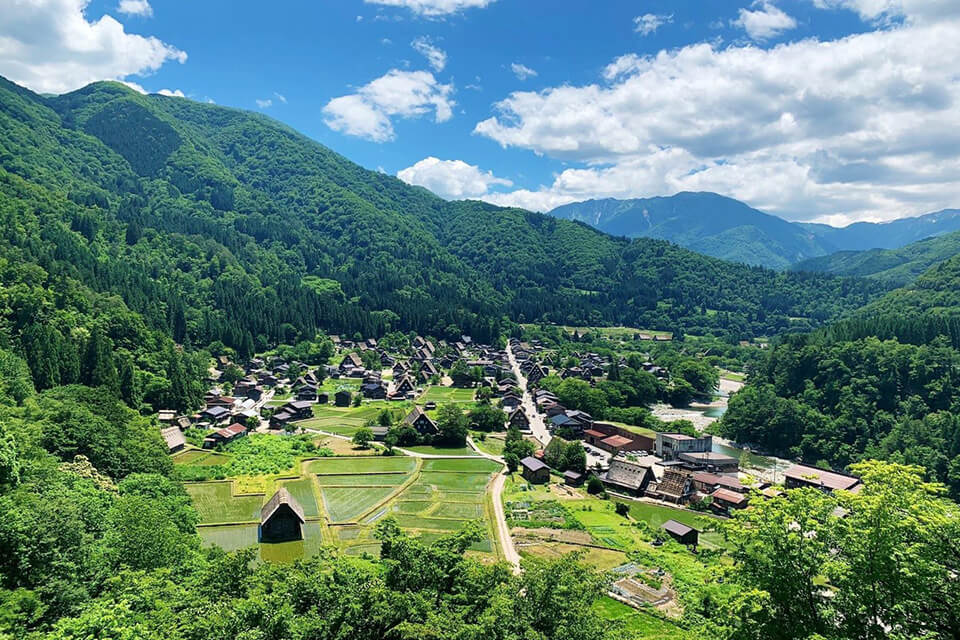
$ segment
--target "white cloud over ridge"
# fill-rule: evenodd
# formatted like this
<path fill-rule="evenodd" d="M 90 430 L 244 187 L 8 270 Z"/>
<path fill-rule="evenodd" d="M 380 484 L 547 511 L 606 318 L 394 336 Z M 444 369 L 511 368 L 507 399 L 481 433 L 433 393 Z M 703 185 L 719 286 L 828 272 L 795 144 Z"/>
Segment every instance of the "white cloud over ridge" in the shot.
<path fill-rule="evenodd" d="M 422 186 L 447 199 L 457 199 L 474 198 L 488 194 L 491 187 L 498 186 L 510 187 L 514 184 L 509 180 L 496 177 L 489 171 L 483 171 L 478 167 L 459 160 L 443 160 L 430 156 L 397 173 L 397 177 L 410 184 Z"/>
<path fill-rule="evenodd" d="M 447 53 L 433 44 L 430 38 L 422 36 L 413 40 L 411 43 L 412 48 L 426 58 L 430 66 L 437 72 L 441 72 L 445 68 L 447 61 Z"/>
<path fill-rule="evenodd" d="M 0 74 L 37 92 L 61 93 L 77 89 L 97 80 L 118 79 L 155 72 L 167 61 L 186 62 L 186 53 L 156 38 L 127 33 L 123 25 L 111 16 L 105 15 L 94 21 L 88 20 L 84 12 L 90 0 L 47 0 L 43 2 L 8 2 L 4 4 L 0 28 Z"/>
<path fill-rule="evenodd" d="M 325 125 L 336 131 L 376 142 L 385 142 L 395 139 L 392 117 L 409 118 L 418 118 L 433 112 L 435 122 L 440 123 L 450 120 L 455 103 L 452 99 L 453 85 L 440 83 L 429 71 L 405 71 L 392 69 L 384 75 L 359 88 L 356 93 L 331 99 L 323 109 Z"/>
<path fill-rule="evenodd" d="M 498 115 L 478 123 L 474 131 L 507 147 L 516 147 L 574 163 L 541 188 L 485 197 L 490 201 L 544 210 L 563 202 L 595 197 L 636 197 L 696 190 L 717 191 L 790 218 L 843 223 L 859 219 L 886 219 L 960 205 L 960 129 L 956 126 L 960 101 L 960 78 L 954 62 L 960 57 L 960 9 L 945 17 L 918 0 L 815 0 L 862 11 L 865 20 L 893 14 L 876 6 L 895 5 L 904 24 L 826 42 L 810 39 L 771 47 L 691 45 L 652 56 L 625 55 L 610 63 L 600 83 L 515 92 L 494 105 Z"/>
<path fill-rule="evenodd" d="M 364 0 L 370 4 L 376 4 L 386 6 L 406 8 L 415 14 L 425 17 L 442 17 L 458 13 L 470 8 L 484 8 L 496 0 Z"/>
<path fill-rule="evenodd" d="M 776 37 L 785 32 L 796 28 L 797 24 L 796 20 L 767 0 L 759 0 L 752 5 L 757 9 L 752 10 L 740 8 L 738 19 L 732 22 L 733 25 L 743 28 L 751 39 L 758 41 L 764 41 Z"/>

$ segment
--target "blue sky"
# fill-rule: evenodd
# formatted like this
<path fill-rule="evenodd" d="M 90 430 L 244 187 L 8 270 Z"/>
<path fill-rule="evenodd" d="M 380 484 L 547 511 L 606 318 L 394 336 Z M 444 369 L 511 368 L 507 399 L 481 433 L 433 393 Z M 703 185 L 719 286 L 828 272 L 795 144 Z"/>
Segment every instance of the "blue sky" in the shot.
<path fill-rule="evenodd" d="M 541 210 L 582 198 L 668 195 L 683 190 L 713 190 L 788 218 L 842 223 L 895 218 L 960 205 L 956 122 L 960 80 L 953 67 L 960 51 L 960 9 L 940 0 L 658 0 L 576 2 L 559 0 L 344 0 L 271 4 L 216 0 L 193 2 L 154 0 L 34 0 L 11 7 L 0 34 L 23 46 L 0 48 L 0 73 L 39 91 L 64 92 L 96 79 L 121 78 L 148 92 L 173 92 L 191 99 L 264 112 L 367 167 L 382 170 L 450 197 L 474 197 Z"/>

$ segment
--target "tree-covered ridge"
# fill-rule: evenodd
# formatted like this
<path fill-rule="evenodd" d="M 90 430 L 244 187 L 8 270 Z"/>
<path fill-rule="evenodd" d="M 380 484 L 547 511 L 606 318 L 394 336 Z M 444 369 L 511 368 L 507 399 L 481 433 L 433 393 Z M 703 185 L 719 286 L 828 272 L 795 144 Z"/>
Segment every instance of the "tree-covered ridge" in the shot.
<path fill-rule="evenodd" d="M 857 313 L 858 318 L 874 315 L 896 314 L 902 316 L 917 316 L 928 315 L 951 318 L 957 316 L 960 311 L 960 255 L 956 255 L 929 269 L 908 286 L 893 291 L 874 302 Z"/>
<path fill-rule="evenodd" d="M 659 241 L 615 239 L 578 224 L 528 212 L 475 203 L 447 203 L 424 190 L 355 165 L 313 141 L 263 116 L 161 96 L 142 96 L 117 83 L 98 83 L 73 93 L 47 99 L 4 81 L 0 88 L 0 258 L 24 267 L 5 281 L 12 288 L 34 264 L 46 274 L 31 281 L 38 289 L 55 289 L 62 277 L 105 297 L 118 296 L 139 319 L 131 323 L 193 348 L 221 341 L 245 356 L 274 344 L 312 338 L 318 329 L 375 337 L 400 328 L 449 338 L 465 333 L 487 342 L 500 333 L 505 321 L 538 320 L 577 324 L 613 323 L 748 337 L 811 327 L 875 298 L 881 287 L 833 277 L 778 273 L 716 261 Z M 8 339 L 37 369 L 22 317 L 11 324 Z M 37 386 L 90 381 L 56 372 Z M 159 374 L 145 362 L 138 370 Z"/>
<path fill-rule="evenodd" d="M 902 286 L 908 285 L 932 266 L 943 261 L 947 260 L 960 253 L 960 231 L 928 238 L 896 249 L 874 249 L 863 251 L 844 251 L 804 261 L 794 266 L 793 270 L 820 272 L 859 277 L 867 277 Z"/>

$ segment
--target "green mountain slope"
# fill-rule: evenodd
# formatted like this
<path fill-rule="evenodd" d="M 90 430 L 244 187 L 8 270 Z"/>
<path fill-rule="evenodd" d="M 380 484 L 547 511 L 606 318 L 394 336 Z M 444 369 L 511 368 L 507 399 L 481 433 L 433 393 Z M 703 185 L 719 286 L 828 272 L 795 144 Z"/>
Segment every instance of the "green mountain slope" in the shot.
<path fill-rule="evenodd" d="M 791 268 L 795 270 L 831 273 L 841 275 L 876 278 L 900 286 L 910 283 L 930 267 L 960 253 L 960 232 L 954 232 L 924 239 L 897 249 L 875 249 L 864 251 L 845 251 L 803 261 Z"/>
<path fill-rule="evenodd" d="M 593 200 L 561 206 L 548 213 L 554 217 L 581 221 L 613 235 L 664 239 L 698 252 L 728 260 L 782 269 L 798 261 L 833 251 L 836 247 L 818 239 L 815 234 L 795 224 L 752 208 L 736 200 L 708 192 L 683 192 L 669 197 L 622 200 L 611 199 Z"/>
<path fill-rule="evenodd" d="M 271 344 L 312 338 L 318 329 L 377 336 L 396 328 L 452 337 L 464 331 L 484 340 L 493 338 L 509 320 L 618 324 L 748 336 L 814 326 L 879 296 L 884 286 L 821 275 L 782 274 L 708 258 L 658 240 L 613 238 L 581 224 L 532 213 L 469 202 L 451 203 L 382 173 L 365 170 L 317 143 L 261 115 L 174 98 L 140 95 L 117 83 L 97 83 L 70 94 L 47 98 L 0 80 L 0 205 L 10 212 L 0 235 L 0 257 L 42 268 L 47 286 L 65 276 L 98 294 L 117 295 L 148 328 L 190 345 L 203 346 L 219 341 L 246 354 Z M 9 340 L 22 343 L 22 336 L 13 330 Z"/>

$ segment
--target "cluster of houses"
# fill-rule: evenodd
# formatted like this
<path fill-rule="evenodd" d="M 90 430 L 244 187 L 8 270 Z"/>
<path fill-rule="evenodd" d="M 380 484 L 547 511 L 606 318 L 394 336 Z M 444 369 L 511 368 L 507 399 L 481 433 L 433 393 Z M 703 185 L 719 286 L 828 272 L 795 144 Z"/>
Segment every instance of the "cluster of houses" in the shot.
<path fill-rule="evenodd" d="M 440 380 L 446 370 L 462 359 L 470 368 L 479 367 L 483 372 L 482 386 L 492 387 L 494 396 L 505 399 L 507 406 L 519 406 L 520 391 L 507 362 L 506 353 L 485 345 L 477 344 L 467 335 L 456 341 L 433 341 L 416 335 L 409 346 L 398 353 L 390 353 L 373 338 L 359 341 L 333 336 L 332 340 L 342 355 L 336 363 L 320 368 L 312 368 L 301 362 L 282 358 L 252 358 L 244 365 L 235 365 L 227 356 L 217 356 L 208 376 L 211 392 L 206 395 L 203 409 L 191 415 L 178 415 L 174 410 L 161 410 L 158 415 L 162 434 L 172 454 L 186 447 L 185 430 L 192 427 L 207 430 L 204 447 L 217 447 L 245 434 L 249 426 L 262 424 L 272 429 L 285 430 L 293 422 L 311 417 L 313 404 L 330 404 L 345 407 L 354 403 L 358 396 L 373 400 L 408 400 L 416 398 L 426 384 Z M 359 390 L 355 392 L 345 388 L 335 392 L 326 392 L 322 384 L 325 378 L 339 378 L 361 379 Z M 291 400 L 261 416 L 261 410 L 274 391 L 280 389 L 291 394 Z M 225 373 L 234 366 L 242 370 L 243 377 L 233 383 L 232 396 L 220 393 Z M 521 411 L 511 417 L 515 425 L 527 427 L 525 417 Z M 371 363 L 369 353 L 375 353 L 381 368 L 366 368 L 364 362 Z M 386 381 L 383 373 L 387 368 L 393 372 Z M 465 385 L 475 382 L 460 380 Z M 432 432 L 429 426 L 422 433 Z"/>

